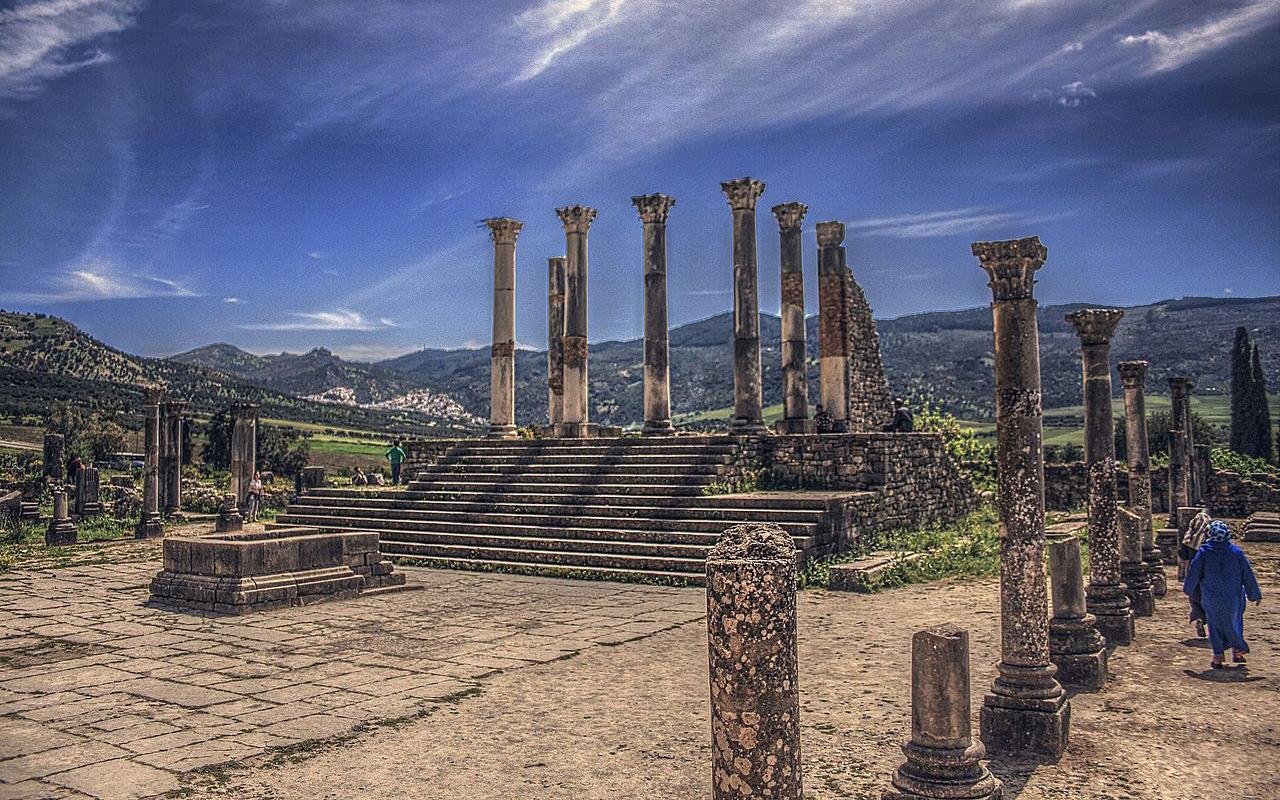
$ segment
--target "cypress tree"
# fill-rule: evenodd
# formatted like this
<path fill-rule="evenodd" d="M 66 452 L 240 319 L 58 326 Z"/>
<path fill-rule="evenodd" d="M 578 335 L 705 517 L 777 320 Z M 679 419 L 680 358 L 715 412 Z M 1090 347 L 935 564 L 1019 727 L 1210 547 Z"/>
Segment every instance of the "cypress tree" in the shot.
<path fill-rule="evenodd" d="M 1270 462 L 1273 454 L 1273 440 L 1265 377 L 1261 365 L 1260 350 L 1256 345 L 1252 348 L 1251 371 L 1251 384 L 1252 398 L 1251 409 L 1253 416 L 1251 431 L 1253 435 L 1253 455 Z"/>
<path fill-rule="evenodd" d="M 1250 359 L 1250 345 L 1246 327 L 1241 326 L 1236 329 L 1231 355 L 1230 442 L 1229 446 L 1232 451 L 1244 454 L 1248 452 L 1251 437 L 1249 428 L 1252 421 L 1249 411 L 1252 395 L 1250 384 L 1252 379 Z"/>

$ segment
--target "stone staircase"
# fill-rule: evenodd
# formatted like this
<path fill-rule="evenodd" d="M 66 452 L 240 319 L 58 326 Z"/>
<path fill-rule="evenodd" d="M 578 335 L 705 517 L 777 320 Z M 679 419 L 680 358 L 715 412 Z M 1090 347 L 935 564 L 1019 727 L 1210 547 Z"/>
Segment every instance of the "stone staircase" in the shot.
<path fill-rule="evenodd" d="M 705 494 L 709 486 L 724 482 L 740 459 L 745 441 L 734 437 L 679 437 L 660 439 L 623 438 L 609 439 L 469 440 L 456 443 L 430 466 L 420 469 L 406 490 L 313 489 L 288 508 L 275 524 L 378 531 L 383 553 L 402 562 L 450 567 L 695 584 L 702 583 L 705 556 L 723 530 L 741 522 L 774 521 L 794 536 L 802 558 L 833 551 L 843 502 L 860 493 L 785 493 Z"/>

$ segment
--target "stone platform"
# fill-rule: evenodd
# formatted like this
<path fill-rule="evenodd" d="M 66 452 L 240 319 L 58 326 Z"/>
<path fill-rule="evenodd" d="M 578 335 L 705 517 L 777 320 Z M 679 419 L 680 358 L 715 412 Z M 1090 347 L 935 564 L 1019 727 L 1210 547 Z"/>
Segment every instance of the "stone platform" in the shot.
<path fill-rule="evenodd" d="M 151 580 L 151 597 L 154 602 L 221 614 L 243 614 L 263 610 L 357 596 L 372 591 L 403 586 L 405 576 L 394 572 L 393 564 L 379 553 L 378 533 L 337 531 L 297 526 L 263 532 L 226 533 L 207 537 L 170 537 L 163 542 L 163 569 Z"/>
<path fill-rule="evenodd" d="M 1246 541 L 1255 542 L 1280 542 L 1280 512 L 1255 512 L 1246 521 L 1243 527 L 1243 537 Z"/>

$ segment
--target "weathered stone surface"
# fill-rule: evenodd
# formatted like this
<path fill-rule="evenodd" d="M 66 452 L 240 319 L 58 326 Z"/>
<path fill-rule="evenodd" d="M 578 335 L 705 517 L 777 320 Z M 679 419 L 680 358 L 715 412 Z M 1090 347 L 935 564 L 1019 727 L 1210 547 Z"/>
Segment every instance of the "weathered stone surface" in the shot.
<path fill-rule="evenodd" d="M 43 450 L 43 477 L 47 480 L 63 481 L 66 476 L 66 465 L 65 442 L 63 435 L 55 433 L 48 433 L 44 435 Z"/>
<path fill-rule="evenodd" d="M 566 291 L 565 284 L 565 257 L 550 257 L 548 261 L 548 348 L 547 352 L 548 364 L 548 423 L 553 427 L 563 424 L 564 384 L 564 351 Z"/>
<path fill-rule="evenodd" d="M 147 390 L 144 411 L 144 465 L 142 506 L 139 522 L 135 528 L 135 538 L 151 538 L 163 536 L 164 526 L 159 507 L 160 417 L 160 393 L 156 389 Z"/>
<path fill-rule="evenodd" d="M 1052 594 L 1053 614 L 1049 624 L 1049 638 L 1051 659 L 1058 669 L 1057 678 L 1062 685 L 1084 691 L 1098 690 L 1105 686 L 1107 675 L 1107 659 L 1106 642 L 1096 629 L 1096 618 L 1087 612 L 1079 538 L 1073 535 L 1054 535 L 1047 538 Z"/>
<path fill-rule="evenodd" d="M 79 518 L 99 515 L 103 513 L 100 497 L 100 473 L 96 467 L 88 466 L 83 466 L 76 478 L 76 485 L 74 509 L 74 514 Z"/>
<path fill-rule="evenodd" d="M 674 433 L 671 421 L 668 345 L 666 224 L 669 211 L 675 204 L 675 198 L 662 194 L 650 194 L 631 198 L 643 223 L 644 340 L 643 387 L 644 435 L 666 436 Z"/>
<path fill-rule="evenodd" d="M 240 513 L 234 493 L 226 493 L 215 523 L 215 532 L 221 533 L 239 531 L 243 529 L 243 519 Z"/>
<path fill-rule="evenodd" d="M 247 507 L 248 488 L 256 470 L 256 438 L 258 407 L 250 403 L 236 403 L 231 406 L 232 429 L 230 447 L 230 487 L 236 498 L 237 505 L 243 512 Z"/>
<path fill-rule="evenodd" d="M 773 206 L 772 211 L 778 222 L 780 234 L 780 279 L 781 353 L 783 373 L 784 425 L 779 428 L 780 432 L 793 433 L 811 432 L 812 423 L 809 419 L 806 365 L 805 314 L 801 230 L 807 206 L 797 201 Z"/>
<path fill-rule="evenodd" d="M 1120 577 L 1130 602 L 1132 612 L 1135 617 L 1150 617 L 1154 612 L 1155 596 L 1149 567 L 1142 559 L 1142 541 L 1143 537 L 1141 517 L 1121 505 L 1117 510 L 1120 531 L 1121 551 Z"/>
<path fill-rule="evenodd" d="M 183 415 L 187 404 L 181 400 L 167 399 L 161 405 L 160 428 L 160 453 L 159 504 L 165 515 L 171 516 L 179 513 L 181 508 L 181 471 L 183 459 L 183 430 L 186 424 Z"/>
<path fill-rule="evenodd" d="M 67 492 L 65 486 L 56 483 L 53 493 L 53 515 L 46 530 L 45 543 L 49 546 L 67 546 L 76 544 L 78 531 L 76 526 L 69 517 Z"/>
<path fill-rule="evenodd" d="M 515 415 L 515 254 L 516 240 L 523 226 L 522 221 L 501 217 L 485 219 L 494 247 L 494 294 L 493 299 L 489 437 L 507 438 L 516 436 Z"/>
<path fill-rule="evenodd" d="M 747 524 L 727 529 L 706 560 L 708 630 L 712 735 L 712 796 L 717 800 L 752 798 L 802 800 L 796 632 L 796 552 L 792 537 L 776 524 Z"/>
<path fill-rule="evenodd" d="M 1126 447 L 1128 466 L 1127 494 L 1129 507 L 1138 517 L 1141 530 L 1141 561 L 1149 574 L 1148 580 L 1152 587 L 1153 598 L 1163 596 L 1167 589 L 1159 550 L 1155 545 L 1149 445 L 1145 403 L 1145 380 L 1148 364 L 1144 361 L 1126 361 L 1117 364 L 1124 388 L 1126 419 Z"/>
<path fill-rule="evenodd" d="M 734 413 L 730 423 L 730 431 L 737 434 L 759 434 L 767 432 L 763 422 L 762 379 L 759 324 L 758 271 L 756 232 L 756 203 L 766 187 L 763 182 L 748 177 L 724 182 L 720 184 L 733 214 L 732 255 L 734 310 Z"/>
<path fill-rule="evenodd" d="M 974 244 L 971 250 L 987 273 L 992 291 L 995 359 L 998 481 L 997 503 L 1001 529 L 1001 658 L 991 692 L 985 697 L 980 716 L 981 737 L 988 750 L 1005 752 L 1034 751 L 1055 756 L 1064 751 L 1068 741 L 1070 708 L 1050 660 L 1048 626 L 1048 595 L 1044 571 L 1044 510 L 1042 416 L 1036 303 L 1033 294 L 1035 272 L 1042 266 L 1048 253 L 1036 236 L 1025 239 Z"/>
<path fill-rule="evenodd" d="M 564 392 L 563 419 L 561 435 L 572 437 L 584 436 L 589 418 L 587 321 L 588 231 L 597 215 L 597 209 L 579 205 L 555 209 L 566 233 L 564 366 L 563 371 Z"/>
<path fill-rule="evenodd" d="M 1002 795 L 1001 785 L 980 761 L 985 755 L 984 745 L 972 739 L 970 715 L 970 674 L 968 632 L 955 626 L 944 626 L 917 632 L 912 638 L 912 718 L 911 737 L 902 747 L 907 760 L 897 771 L 892 781 L 892 789 L 883 794 L 884 800 L 998 800 Z"/>
<path fill-rule="evenodd" d="M 1168 379 L 1171 395 L 1171 402 L 1169 438 L 1168 493 L 1168 508 L 1171 514 L 1170 527 L 1177 527 L 1173 520 L 1173 513 L 1179 507 L 1197 505 L 1191 502 L 1190 479 L 1190 442 L 1186 427 L 1190 417 L 1189 405 L 1190 393 L 1194 385 L 1190 378 L 1183 376 L 1172 376 Z"/>
<path fill-rule="evenodd" d="M 817 222 L 815 229 L 818 246 L 819 346 L 820 394 L 822 407 L 836 422 L 838 427 L 847 428 L 849 404 L 849 350 L 851 339 L 847 309 L 849 304 L 848 283 L 845 278 L 841 253 L 845 233 L 843 223 L 836 221 Z"/>

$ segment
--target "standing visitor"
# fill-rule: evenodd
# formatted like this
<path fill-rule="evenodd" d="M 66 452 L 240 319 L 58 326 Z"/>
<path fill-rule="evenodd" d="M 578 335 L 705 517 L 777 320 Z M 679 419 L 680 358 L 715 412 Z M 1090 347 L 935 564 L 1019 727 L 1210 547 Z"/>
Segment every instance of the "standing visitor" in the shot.
<path fill-rule="evenodd" d="M 1222 669 L 1226 648 L 1231 647 L 1233 662 L 1243 664 L 1250 649 L 1243 635 L 1243 616 L 1246 599 L 1260 605 L 1262 594 L 1250 563 L 1241 549 L 1230 541 L 1232 536 L 1229 526 L 1224 521 L 1216 520 L 1209 525 L 1205 541 L 1192 560 L 1184 584 L 1184 591 L 1189 597 L 1200 596 L 1208 627 L 1208 635 L 1213 654 L 1211 669 Z"/>
<path fill-rule="evenodd" d="M 400 481 L 401 465 L 406 456 L 405 452 L 401 447 L 401 442 L 397 439 L 391 448 L 387 451 L 386 456 L 391 465 L 392 477 L 392 485 L 399 485 Z"/>
<path fill-rule="evenodd" d="M 257 520 L 264 490 L 263 483 L 259 472 L 255 471 L 247 491 L 246 504 L 247 517 L 246 521 L 251 522 L 256 522 Z"/>
<path fill-rule="evenodd" d="M 1177 555 L 1177 580 L 1185 580 L 1189 564 L 1204 542 L 1212 520 L 1207 511 L 1202 509 L 1191 520 L 1179 544 Z M 1197 593 L 1189 595 L 1189 619 L 1194 624 L 1197 636 L 1203 638 L 1207 635 L 1205 629 L 1205 614 L 1198 591 Z"/>

